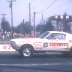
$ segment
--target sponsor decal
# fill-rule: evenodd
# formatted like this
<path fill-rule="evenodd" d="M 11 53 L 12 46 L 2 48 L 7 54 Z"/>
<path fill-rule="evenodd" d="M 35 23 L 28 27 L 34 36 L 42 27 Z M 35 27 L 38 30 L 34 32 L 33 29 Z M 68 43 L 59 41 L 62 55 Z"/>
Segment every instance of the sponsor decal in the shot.
<path fill-rule="evenodd" d="M 55 47 L 60 46 L 68 46 L 68 44 L 66 43 L 49 43 L 49 46 L 57 46 Z"/>
<path fill-rule="evenodd" d="M 48 43 L 43 43 L 43 47 L 48 47 Z"/>

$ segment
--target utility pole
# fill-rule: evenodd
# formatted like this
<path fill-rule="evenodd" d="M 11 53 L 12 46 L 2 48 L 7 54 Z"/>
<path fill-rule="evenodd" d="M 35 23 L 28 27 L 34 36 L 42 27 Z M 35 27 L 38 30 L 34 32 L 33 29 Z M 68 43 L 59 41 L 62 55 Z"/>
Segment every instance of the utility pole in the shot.
<path fill-rule="evenodd" d="M 23 25 L 24 23 L 24 18 L 23 20 Z"/>
<path fill-rule="evenodd" d="M 29 22 L 31 26 L 31 4 L 29 2 Z"/>
<path fill-rule="evenodd" d="M 4 22 L 6 14 L 0 14 L 3 16 L 2 19 Z"/>
<path fill-rule="evenodd" d="M 42 22 L 43 20 L 43 13 L 42 15 Z"/>
<path fill-rule="evenodd" d="M 13 2 L 17 1 L 15 0 L 11 0 L 7 2 L 11 2 L 10 3 L 9 7 L 11 8 L 11 19 L 12 31 L 12 39 L 13 37 Z"/>
<path fill-rule="evenodd" d="M 36 37 L 36 29 L 35 22 L 35 18 L 36 12 L 34 12 L 34 37 Z"/>
<path fill-rule="evenodd" d="M 42 15 L 42 25 L 43 23 L 43 13 Z"/>
<path fill-rule="evenodd" d="M 41 24 L 39 25 L 43 25 L 44 24 L 43 15 L 42 13 L 41 22 L 40 21 Z M 40 34 L 42 31 L 42 27 L 40 27 Z"/>

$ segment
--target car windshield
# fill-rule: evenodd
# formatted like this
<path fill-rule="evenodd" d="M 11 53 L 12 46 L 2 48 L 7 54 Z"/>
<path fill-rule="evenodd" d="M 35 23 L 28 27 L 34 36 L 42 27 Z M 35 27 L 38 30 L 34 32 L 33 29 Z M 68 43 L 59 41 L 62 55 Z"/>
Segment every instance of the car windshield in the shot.
<path fill-rule="evenodd" d="M 46 37 L 48 34 L 49 36 L 49 32 L 46 32 L 44 33 L 40 36 L 38 37 L 41 38 L 42 38 L 42 39 Z"/>

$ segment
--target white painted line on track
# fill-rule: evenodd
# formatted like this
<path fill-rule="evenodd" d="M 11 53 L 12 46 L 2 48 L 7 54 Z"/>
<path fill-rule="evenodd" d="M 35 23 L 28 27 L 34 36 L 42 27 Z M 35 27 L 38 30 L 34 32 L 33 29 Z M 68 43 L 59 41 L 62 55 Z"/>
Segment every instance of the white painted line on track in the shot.
<path fill-rule="evenodd" d="M 44 63 L 42 64 L 0 64 L 0 66 L 9 66 L 14 67 L 12 66 L 21 67 L 28 67 L 41 66 L 49 66 L 52 65 L 50 66 L 55 65 L 55 66 L 59 65 L 57 66 L 62 65 L 72 65 L 72 63 Z"/>

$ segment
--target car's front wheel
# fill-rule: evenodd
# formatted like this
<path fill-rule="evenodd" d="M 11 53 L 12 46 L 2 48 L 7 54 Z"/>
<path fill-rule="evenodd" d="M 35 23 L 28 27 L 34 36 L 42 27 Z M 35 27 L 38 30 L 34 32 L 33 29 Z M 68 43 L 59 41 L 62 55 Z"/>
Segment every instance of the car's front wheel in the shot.
<path fill-rule="evenodd" d="M 22 56 L 26 58 L 31 57 L 33 55 L 33 51 L 31 47 L 23 47 L 21 51 Z"/>

